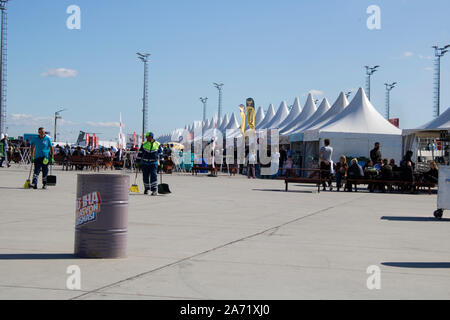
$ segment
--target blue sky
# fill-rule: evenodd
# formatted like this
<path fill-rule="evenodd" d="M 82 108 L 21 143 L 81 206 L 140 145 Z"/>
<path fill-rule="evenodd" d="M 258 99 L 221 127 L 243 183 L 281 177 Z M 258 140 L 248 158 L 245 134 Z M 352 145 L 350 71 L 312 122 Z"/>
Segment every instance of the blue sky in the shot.
<path fill-rule="evenodd" d="M 340 91 L 354 90 L 365 83 L 364 65 L 381 65 L 380 70 L 372 77 L 372 102 L 383 115 L 385 106 L 385 82 L 399 82 L 391 94 L 391 117 L 399 117 L 401 128 L 415 127 L 432 119 L 433 77 L 433 45 L 450 45 L 450 2 L 446 0 L 423 1 L 333 0 L 228 1 L 202 0 L 183 1 L 121 0 L 54 0 L 28 1 L 12 0 L 8 7 L 8 132 L 14 136 L 36 131 L 39 125 L 46 125 L 53 133 L 52 116 L 60 107 L 66 108 L 60 128 L 60 140 L 75 140 L 79 129 L 100 133 L 101 139 L 115 138 L 118 132 L 117 123 L 121 111 L 126 132 L 141 131 L 141 110 L 143 67 L 136 57 L 136 51 L 146 51 L 152 54 L 149 69 L 149 121 L 151 130 L 160 135 L 202 118 L 202 105 L 198 97 L 208 96 L 208 118 L 217 112 L 218 93 L 211 83 L 223 81 L 223 112 L 236 112 L 247 97 L 253 97 L 257 106 L 267 107 L 272 102 L 277 109 L 283 99 L 290 105 L 298 95 L 303 106 L 310 89 L 319 92 L 317 98 L 326 97 L 332 104 Z M 442 59 L 441 111 L 445 110 L 450 104 L 450 54 Z M 66 29 L 67 7 L 73 3 L 81 8 L 81 30 Z M 381 8 L 381 30 L 370 30 L 366 27 L 367 7 L 374 4 Z M 57 68 L 69 70 L 68 77 L 48 76 Z"/>

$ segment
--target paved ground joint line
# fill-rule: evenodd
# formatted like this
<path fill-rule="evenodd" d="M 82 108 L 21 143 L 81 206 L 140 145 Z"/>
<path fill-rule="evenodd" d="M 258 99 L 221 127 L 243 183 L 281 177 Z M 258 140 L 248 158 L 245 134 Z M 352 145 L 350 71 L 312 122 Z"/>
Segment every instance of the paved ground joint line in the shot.
<path fill-rule="evenodd" d="M 193 255 L 162 266 L 139 274 L 110 284 L 90 291 L 78 296 L 72 298 L 69 300 L 75 300 L 86 296 L 92 294 L 98 293 L 103 290 L 117 286 L 125 282 L 134 280 L 163 269 L 168 268 L 181 263 L 195 258 L 220 249 L 251 238 L 264 234 L 273 230 L 277 230 L 282 227 L 296 222 L 325 212 L 329 210 L 337 207 L 343 205 L 356 201 L 368 195 L 364 195 L 357 198 L 350 200 L 322 209 L 316 211 L 306 215 L 299 217 L 276 226 L 271 227 L 262 231 L 237 239 L 224 244 L 204 251 Z"/>

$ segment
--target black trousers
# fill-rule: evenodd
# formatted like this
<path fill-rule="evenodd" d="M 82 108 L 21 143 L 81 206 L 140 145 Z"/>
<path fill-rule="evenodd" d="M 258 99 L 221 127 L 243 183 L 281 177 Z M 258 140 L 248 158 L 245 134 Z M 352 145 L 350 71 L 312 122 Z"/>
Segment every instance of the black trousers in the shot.
<path fill-rule="evenodd" d="M 331 175 L 330 171 L 331 169 L 331 165 L 329 162 L 328 166 L 326 163 L 322 161 L 320 164 L 320 169 L 326 171 L 321 171 L 321 175 L 320 173 L 322 179 L 326 179 L 328 181 L 328 185 L 330 188 L 331 184 Z M 324 180 L 323 185 L 323 187 L 326 188 L 326 184 Z"/>

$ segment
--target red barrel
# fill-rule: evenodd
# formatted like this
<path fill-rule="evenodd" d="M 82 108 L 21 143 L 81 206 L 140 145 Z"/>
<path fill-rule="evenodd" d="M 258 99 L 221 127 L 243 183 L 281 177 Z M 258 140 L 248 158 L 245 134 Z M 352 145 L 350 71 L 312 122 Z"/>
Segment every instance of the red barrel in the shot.
<path fill-rule="evenodd" d="M 85 258 L 120 258 L 126 256 L 128 217 L 129 187 L 129 176 L 117 174 L 78 174 L 77 179 L 76 217 L 75 226 L 75 255 Z"/>

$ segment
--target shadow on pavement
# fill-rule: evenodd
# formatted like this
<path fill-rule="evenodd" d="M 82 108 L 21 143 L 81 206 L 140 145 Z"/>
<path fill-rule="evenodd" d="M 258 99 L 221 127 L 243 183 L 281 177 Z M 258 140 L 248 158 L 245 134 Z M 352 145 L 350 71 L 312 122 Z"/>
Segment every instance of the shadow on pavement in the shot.
<path fill-rule="evenodd" d="M 450 268 L 450 262 L 385 262 L 380 264 L 387 266 L 393 267 L 408 268 Z"/>
<path fill-rule="evenodd" d="M 291 193 L 310 193 L 308 194 L 315 193 L 312 191 L 294 190 L 290 190 L 286 192 L 285 190 L 277 189 L 252 189 L 252 191 L 257 191 L 274 192 Z"/>
<path fill-rule="evenodd" d="M 381 217 L 381 220 L 398 221 L 404 221 L 423 222 L 437 222 L 450 221 L 450 219 L 448 218 L 437 219 L 433 217 L 408 217 L 390 216 L 385 216 Z"/>
<path fill-rule="evenodd" d="M 55 260 L 76 259 L 81 259 L 73 254 L 56 253 L 52 253 L 46 254 L 48 253 L 38 254 L 0 254 L 0 260 Z"/>

